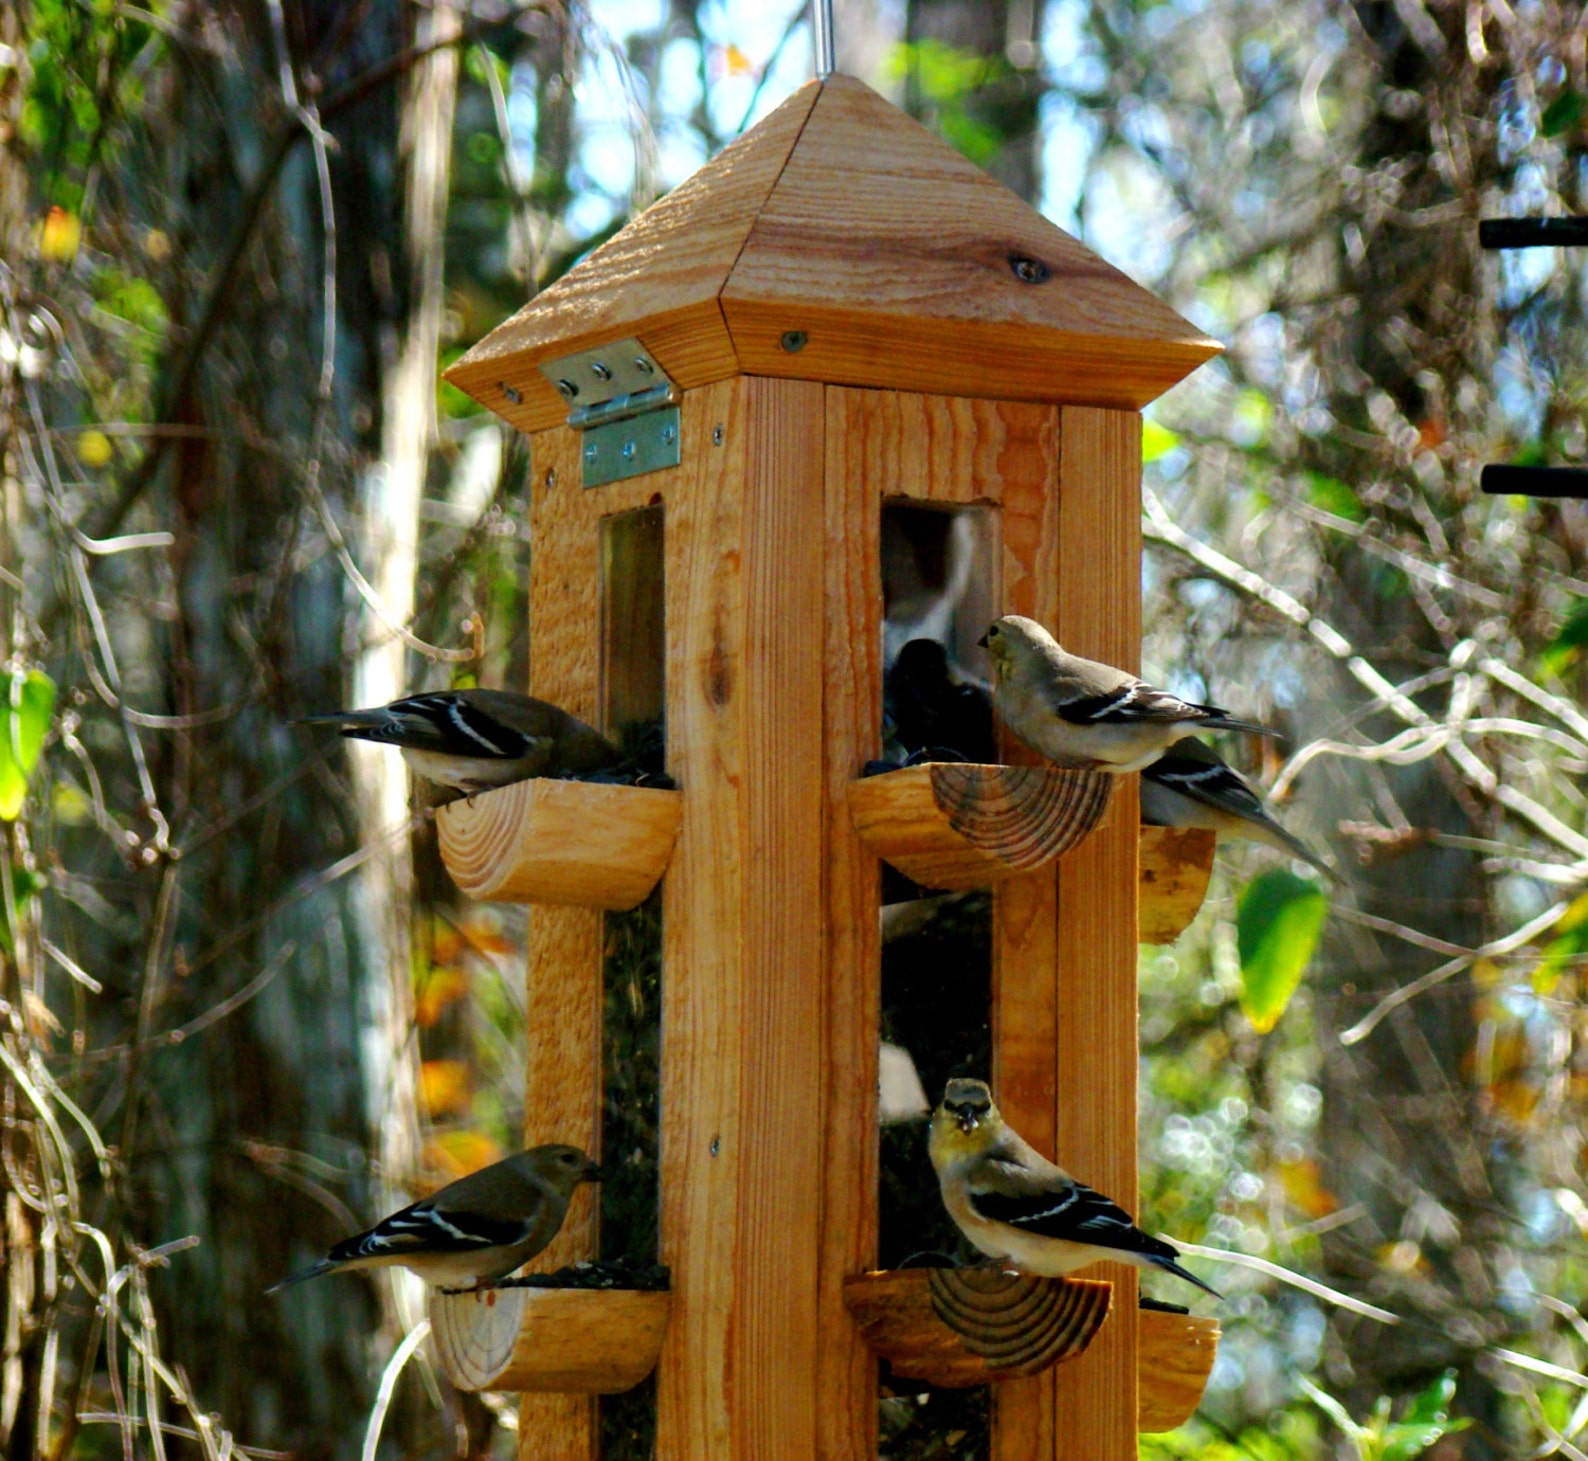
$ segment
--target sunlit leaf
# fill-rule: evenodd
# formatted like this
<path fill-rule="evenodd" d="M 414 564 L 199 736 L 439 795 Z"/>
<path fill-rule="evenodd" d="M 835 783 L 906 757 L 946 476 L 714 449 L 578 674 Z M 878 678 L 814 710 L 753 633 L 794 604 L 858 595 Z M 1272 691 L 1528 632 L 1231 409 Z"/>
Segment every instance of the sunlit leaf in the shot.
<path fill-rule="evenodd" d="M 424 1155 L 425 1167 L 442 1174 L 442 1181 L 452 1181 L 502 1159 L 506 1152 L 488 1135 L 477 1130 L 467 1129 L 437 1133 L 426 1144 Z"/>
<path fill-rule="evenodd" d="M 468 1109 L 472 1095 L 472 1079 L 470 1069 L 466 1062 L 455 1060 L 431 1060 L 420 1063 L 420 1097 L 423 1108 L 432 1118 L 443 1115 L 460 1114 Z"/>
<path fill-rule="evenodd" d="M 1548 673 L 1560 675 L 1575 662 L 1584 646 L 1588 644 L 1588 598 L 1577 596 L 1561 627 L 1540 656 L 1541 668 Z"/>
<path fill-rule="evenodd" d="M 93 469 L 101 468 L 109 464 L 114 453 L 109 439 L 103 432 L 96 429 L 88 429 L 79 434 L 76 444 L 77 456 L 84 466 Z"/>
<path fill-rule="evenodd" d="M 1540 131 L 1545 138 L 1556 137 L 1576 127 L 1588 109 L 1588 103 L 1580 92 L 1568 88 L 1555 97 L 1544 110 L 1540 118 Z"/>
<path fill-rule="evenodd" d="M 43 260 L 51 262 L 69 262 L 76 256 L 81 241 L 81 224 L 78 218 L 61 207 L 51 206 L 39 229 L 39 254 Z"/>
<path fill-rule="evenodd" d="M 1142 458 L 1144 463 L 1149 463 L 1160 459 L 1178 446 L 1180 441 L 1179 435 L 1154 420 L 1146 418 L 1143 422 L 1142 437 Z"/>
<path fill-rule="evenodd" d="M 4 717 L 4 730 L 0 737 L 0 819 L 14 822 L 20 813 L 26 794 L 28 781 L 36 766 L 54 707 L 56 691 L 54 682 L 39 670 L 24 673 L 17 672 L 10 677 L 8 701 L 0 712 Z"/>
<path fill-rule="evenodd" d="M 1294 1161 L 1279 1163 L 1276 1169 L 1281 1185 L 1290 1204 L 1307 1217 L 1315 1220 L 1339 1210 L 1339 1200 L 1324 1186 L 1320 1165 L 1312 1158 L 1302 1158 Z"/>
<path fill-rule="evenodd" d="M 1242 972 L 1242 1010 L 1259 1034 L 1273 1029 L 1284 1012 L 1316 948 L 1329 907 L 1329 900 L 1316 883 L 1284 870 L 1272 870 L 1256 876 L 1241 892 L 1237 906 L 1237 940 Z"/>
<path fill-rule="evenodd" d="M 445 1010 L 468 994 L 471 980 L 468 972 L 460 967 L 448 965 L 431 965 L 416 979 L 415 998 L 415 1019 L 420 1028 L 431 1028 L 438 1022 Z"/>
<path fill-rule="evenodd" d="M 1312 505 L 1337 517 L 1359 523 L 1365 520 L 1366 513 L 1359 498 L 1349 485 L 1339 479 L 1319 473 L 1313 473 L 1308 476 L 1308 497 Z"/>

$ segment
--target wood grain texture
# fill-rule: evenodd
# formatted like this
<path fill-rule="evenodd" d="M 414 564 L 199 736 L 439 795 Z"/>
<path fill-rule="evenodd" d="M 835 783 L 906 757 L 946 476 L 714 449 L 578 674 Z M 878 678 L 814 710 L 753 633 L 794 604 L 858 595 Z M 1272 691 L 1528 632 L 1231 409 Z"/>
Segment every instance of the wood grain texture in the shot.
<path fill-rule="evenodd" d="M 893 1375 L 953 1388 L 1010 1381 L 1039 1373 L 1082 1354 L 1108 1316 L 1112 1290 L 1108 1284 L 1085 1280 L 1053 1279 L 981 1269 L 910 1269 L 852 1274 L 844 1283 L 844 1300 L 867 1344 L 889 1362 Z"/>
<path fill-rule="evenodd" d="M 1214 353 L 1218 347 L 1166 306 L 1049 222 L 940 139 L 855 79 L 837 74 L 825 81 L 803 131 L 720 296 L 742 370 L 834 382 L 1013 399 L 1102 401 L 1139 407 Z M 1020 282 L 1009 261 L 1016 256 L 1039 261 L 1047 276 L 1037 285 Z M 781 346 L 782 333 L 804 329 L 809 342 L 793 355 Z"/>
<path fill-rule="evenodd" d="M 816 1449 L 817 1275 L 823 1195 L 824 983 L 822 684 L 822 392 L 817 385 L 745 379 L 708 391 L 699 406 L 725 427 L 720 447 L 708 432 L 688 433 L 678 486 L 667 500 L 670 767 L 685 794 L 685 817 L 664 895 L 664 1014 L 662 1064 L 662 1258 L 673 1268 L 676 1311 L 658 1374 L 658 1458 L 718 1455 L 808 1458 Z"/>
<path fill-rule="evenodd" d="M 685 389 L 745 374 L 1007 399 L 1141 407 L 1216 352 L 1219 346 L 862 83 L 835 75 L 804 88 L 474 347 L 446 373 L 449 380 L 523 430 L 545 429 L 565 419 L 567 406 L 538 371 L 538 363 L 632 334 L 638 338 Z M 1040 283 L 1021 282 L 1010 261 L 1034 260 L 1045 273 Z M 791 352 L 781 342 L 790 329 L 807 333 L 804 349 Z"/>
<path fill-rule="evenodd" d="M 597 909 L 541 906 L 529 915 L 526 1008 L 534 1013 L 527 1026 L 527 1062 L 524 1105 L 526 1146 L 552 1141 L 576 1143 L 599 1159 L 602 1080 L 602 914 Z M 562 489 L 531 493 L 530 534 L 536 546 L 530 570 L 531 692 L 594 724 L 599 717 L 599 565 L 597 536 L 576 495 L 577 434 L 560 428 L 532 440 L 532 462 L 539 481 L 551 470 Z M 520 1461 L 595 1461 L 597 1451 L 596 1402 L 584 1394 L 526 1395 L 520 1407 Z M 575 1194 L 564 1229 L 532 1264 L 544 1273 L 597 1255 L 598 1209 L 595 1192 L 587 1185 Z"/>
<path fill-rule="evenodd" d="M 1069 850 L 1099 824 L 1106 810 L 1113 779 L 1104 773 L 1045 767 L 974 766 L 961 763 L 930 763 L 853 781 L 847 793 L 856 828 L 870 850 L 927 889 L 966 889 L 986 887 L 1021 872 L 1040 867 Z"/>
<path fill-rule="evenodd" d="M 1135 1214 L 1138 1200 L 1137 1140 L 1138 1024 L 1136 971 L 1139 816 L 1136 775 L 1118 777 L 1113 818 L 1059 866 L 1058 960 L 1059 964 L 1057 1154 L 1063 1166 Z M 1052 623 L 1057 635 L 1072 651 L 1134 671 L 1139 665 L 1141 634 L 1140 557 L 1140 418 L 1131 412 L 1064 407 L 1060 421 L 1058 602 Z M 1137 1339 L 1136 1270 L 1112 1263 L 1097 1270 L 1115 1281 L 1117 1320 L 1080 1361 L 1055 1376 L 1055 1430 L 1069 1453 L 1097 1461 L 1124 1461 L 1137 1455 Z"/>
<path fill-rule="evenodd" d="M 1145 1434 L 1173 1430 L 1187 1421 L 1198 1407 L 1216 1358 L 1221 1326 L 1216 1319 L 1143 1309 L 1138 1315 L 1140 1382 L 1138 1429 Z"/>
<path fill-rule="evenodd" d="M 539 1391 L 614 1394 L 633 1388 L 654 1369 L 667 1323 L 672 1296 L 665 1292 L 508 1287 L 461 1294 L 431 1293 L 429 1311 L 436 1349 L 448 1377 L 462 1390 Z"/>
<path fill-rule="evenodd" d="M 1158 945 L 1173 943 L 1195 918 L 1205 899 L 1213 865 L 1217 836 L 1207 829 L 1143 826 L 1140 830 L 1138 859 L 1139 877 L 1138 941 Z"/>
<path fill-rule="evenodd" d="M 437 826 L 442 858 L 460 891 L 475 900 L 566 905 L 618 910 L 636 907 L 659 881 L 674 845 L 682 813 L 681 794 L 670 790 L 534 778 L 456 801 L 438 811 Z"/>
<path fill-rule="evenodd" d="M 692 1461 L 701 1455 L 728 1455 L 732 1409 L 730 1349 L 735 1307 L 736 1203 L 740 1200 L 741 1072 L 737 1056 L 738 1017 L 745 981 L 738 878 L 746 854 L 739 805 L 748 730 L 740 681 L 744 659 L 743 502 L 746 438 L 741 386 L 730 382 L 685 395 L 682 462 L 665 497 L 669 654 L 667 704 L 669 770 L 685 794 L 684 819 L 663 894 L 664 987 L 661 1068 L 661 1258 L 672 1268 L 674 1311 L 658 1369 L 658 1461 Z M 709 445 L 715 424 L 723 427 L 721 446 Z"/>
<path fill-rule="evenodd" d="M 687 389 L 727 378 L 739 368 L 717 299 L 759 211 L 785 165 L 820 89 L 814 81 L 798 91 L 753 129 L 740 137 L 472 348 L 445 373 L 448 380 L 522 430 L 541 430 L 565 421 L 568 407 L 538 369 L 539 363 L 635 334 L 677 385 Z M 512 385 L 521 398 L 516 404 L 503 396 L 502 382 Z"/>
<path fill-rule="evenodd" d="M 823 392 L 820 384 L 748 377 L 743 380 L 747 438 L 745 539 L 746 637 L 742 687 L 751 744 L 740 794 L 747 837 L 741 909 L 747 973 L 740 1028 L 743 1195 L 738 1206 L 734 1454 L 804 1461 L 815 1451 L 818 1409 L 816 1284 L 823 1180 L 824 1026 L 823 747 L 821 622 L 824 595 Z"/>
<path fill-rule="evenodd" d="M 844 1307 L 847 1276 L 874 1268 L 878 1250 L 878 1038 L 881 1021 L 880 870 L 877 860 L 862 843 L 849 812 L 848 789 L 863 764 L 880 754 L 881 617 L 881 494 L 867 476 L 862 435 L 848 431 L 847 391 L 827 391 L 825 397 L 826 613 L 824 627 L 825 853 L 828 934 L 826 971 L 827 1073 L 823 1199 L 817 1294 L 818 1334 L 818 1461 L 843 1461 L 875 1455 L 877 1443 L 877 1366 Z"/>

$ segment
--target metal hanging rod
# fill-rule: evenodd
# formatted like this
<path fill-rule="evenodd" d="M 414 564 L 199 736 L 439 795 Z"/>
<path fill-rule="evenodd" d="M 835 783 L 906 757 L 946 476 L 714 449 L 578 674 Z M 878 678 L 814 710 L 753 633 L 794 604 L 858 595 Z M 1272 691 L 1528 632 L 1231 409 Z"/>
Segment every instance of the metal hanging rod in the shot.
<path fill-rule="evenodd" d="M 815 72 L 818 79 L 824 80 L 835 71 L 835 44 L 832 0 L 811 0 L 811 12 L 815 57 Z"/>

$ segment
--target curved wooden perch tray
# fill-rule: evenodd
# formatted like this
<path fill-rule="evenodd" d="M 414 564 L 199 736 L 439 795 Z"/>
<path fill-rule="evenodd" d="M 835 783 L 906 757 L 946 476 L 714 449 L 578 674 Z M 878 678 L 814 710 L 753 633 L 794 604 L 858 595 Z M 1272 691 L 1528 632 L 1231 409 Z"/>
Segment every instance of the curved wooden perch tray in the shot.
<path fill-rule="evenodd" d="M 1172 944 L 1196 916 L 1205 898 L 1213 864 L 1216 839 L 1212 831 L 1196 828 L 1181 829 L 1143 825 L 1140 830 L 1138 927 L 1140 943 Z"/>
<path fill-rule="evenodd" d="M 950 762 L 924 764 L 853 781 L 848 790 L 856 830 L 872 851 L 925 888 L 974 889 L 1043 865 L 1075 845 L 1102 821 L 1114 780 L 1106 773 L 1050 767 L 983 765 Z"/>
<path fill-rule="evenodd" d="M 889 1363 L 895 1376 L 958 1389 L 1032 1374 L 1083 1353 L 1107 1316 L 1113 1289 L 1108 1282 L 1044 1278 L 989 1269 L 922 1269 L 869 1272 L 845 1278 L 844 1301 L 871 1348 Z"/>
<path fill-rule="evenodd" d="M 464 894 L 481 901 L 563 904 L 622 911 L 642 902 L 659 880 L 671 856 L 682 813 L 682 794 L 678 791 L 562 780 L 532 779 L 449 803 L 436 814 L 441 854 L 451 876 Z"/>
<path fill-rule="evenodd" d="M 432 1293 L 428 1310 L 436 1349 L 450 1381 L 460 1390 L 549 1391 L 610 1394 L 628 1390 L 645 1378 L 656 1364 L 670 1311 L 670 1292 L 617 1289 L 503 1287 L 456 1294 Z"/>
<path fill-rule="evenodd" d="M 1216 1357 L 1220 1326 L 1216 1319 L 1144 1309 L 1138 1315 L 1138 1429 L 1145 1434 L 1173 1430 L 1187 1421 L 1198 1408 Z"/>

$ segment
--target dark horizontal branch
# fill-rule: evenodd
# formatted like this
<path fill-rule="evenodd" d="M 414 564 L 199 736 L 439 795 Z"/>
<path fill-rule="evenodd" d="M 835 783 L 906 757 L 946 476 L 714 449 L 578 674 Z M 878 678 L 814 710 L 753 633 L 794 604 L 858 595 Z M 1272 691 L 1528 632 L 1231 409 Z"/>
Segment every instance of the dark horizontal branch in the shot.
<path fill-rule="evenodd" d="M 1588 246 L 1588 217 L 1574 216 L 1531 219 L 1526 218 L 1481 220 L 1479 224 L 1479 247 L 1490 250 L 1501 250 L 1548 246 Z"/>
<path fill-rule="evenodd" d="M 1588 499 L 1588 469 L 1514 466 L 1510 465 L 1488 465 L 1482 468 L 1480 483 L 1483 492 L 1492 495 L 1519 495 L 1543 498 L 1570 499 Z"/>

